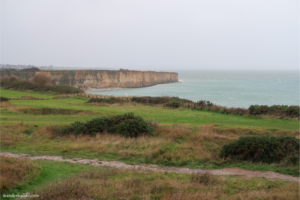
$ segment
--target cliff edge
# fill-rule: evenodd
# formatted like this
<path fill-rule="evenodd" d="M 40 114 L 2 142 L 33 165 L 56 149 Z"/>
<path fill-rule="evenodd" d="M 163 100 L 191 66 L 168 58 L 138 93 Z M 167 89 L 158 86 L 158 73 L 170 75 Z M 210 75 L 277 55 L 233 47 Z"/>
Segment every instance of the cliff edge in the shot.
<path fill-rule="evenodd" d="M 85 90 L 101 89 L 108 88 L 126 88 L 145 87 L 154 85 L 158 84 L 178 82 L 178 73 L 168 72 L 137 71 L 119 70 L 121 71 L 105 70 L 67 70 L 47 71 L 25 72 L 15 70 L 15 71 L 5 74 L 1 73 L 1 75 L 13 75 L 27 80 L 36 74 L 46 74 L 53 77 L 57 85 L 67 85 Z"/>

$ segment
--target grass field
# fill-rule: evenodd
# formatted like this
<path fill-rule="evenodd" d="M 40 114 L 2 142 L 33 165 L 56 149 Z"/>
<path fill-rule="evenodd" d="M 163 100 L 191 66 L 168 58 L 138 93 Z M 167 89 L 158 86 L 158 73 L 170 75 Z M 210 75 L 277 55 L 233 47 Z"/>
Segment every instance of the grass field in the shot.
<path fill-rule="evenodd" d="M 15 153 L 24 153 L 32 155 L 58 155 L 67 158 L 87 158 L 103 160 L 116 160 L 131 164 L 137 163 L 154 164 L 165 166 L 171 166 L 210 169 L 216 169 L 228 167 L 237 167 L 245 169 L 265 171 L 272 171 L 295 176 L 299 176 L 299 165 L 294 165 L 288 162 L 270 164 L 234 161 L 221 159 L 218 155 L 223 145 L 231 142 L 244 135 L 287 135 L 296 136 L 299 140 L 299 122 L 285 119 L 273 119 L 233 115 L 228 115 L 205 111 L 199 111 L 187 109 L 169 109 L 159 106 L 148 106 L 130 102 L 109 105 L 105 104 L 87 104 L 88 99 L 78 98 L 67 98 L 53 99 L 54 95 L 31 92 L 26 92 L 1 89 L 1 96 L 9 98 L 28 96 L 47 98 L 46 100 L 10 100 L 8 104 L 1 105 L 1 151 Z M 146 136 L 135 138 L 127 138 L 117 135 L 99 134 L 94 137 L 86 136 L 57 136 L 53 134 L 52 127 L 68 125 L 76 121 L 84 122 L 97 117 L 128 113 L 132 112 L 148 121 L 156 121 L 160 127 L 155 131 L 153 136 Z M 199 194 L 212 195 L 214 190 L 218 187 L 222 188 L 220 194 L 220 198 L 241 199 L 249 199 L 255 193 L 262 195 L 261 190 L 266 196 L 270 192 L 282 199 L 277 195 L 287 187 L 292 191 L 296 191 L 294 183 L 282 183 L 278 185 L 258 188 L 250 184 L 269 184 L 268 180 L 259 183 L 244 183 L 246 189 L 228 189 L 236 191 L 227 193 L 224 184 L 234 188 L 231 181 L 240 186 L 246 179 L 230 177 L 222 177 L 218 184 L 211 186 L 204 192 L 197 189 L 194 184 L 188 181 L 188 175 L 173 175 L 171 179 L 164 175 L 151 174 L 151 176 L 161 176 L 170 181 L 170 190 L 159 192 L 158 197 L 167 199 L 166 195 L 175 192 L 180 185 L 185 189 L 179 195 L 187 194 L 186 191 L 194 191 L 193 195 Z M 78 172 L 92 170 L 91 166 L 65 164 L 47 161 L 38 161 L 43 169 L 40 176 L 29 186 L 11 189 L 16 192 L 30 191 L 51 181 L 72 176 Z M 144 172 L 136 172 L 126 171 L 117 172 L 128 177 L 137 176 L 140 183 L 148 183 L 148 175 L 140 175 Z M 56 109 L 54 114 L 41 115 L 36 113 L 39 108 L 51 108 Z M 59 109 L 67 109 L 84 111 L 74 115 L 59 114 Z M 113 189 L 107 189 L 107 198 L 112 198 L 122 190 L 124 186 L 117 186 L 114 194 L 110 193 Z M 91 185 L 95 180 L 88 180 L 81 176 L 74 178 Z M 135 192 L 126 190 L 132 199 L 137 194 L 139 198 L 147 198 Z M 139 190 L 151 191 L 155 184 L 150 181 L 148 186 Z M 119 185 L 125 180 L 112 178 L 111 184 Z M 129 185 L 127 190 L 133 190 L 133 186 Z M 53 172 L 60 167 L 61 172 Z M 35 112 L 30 112 L 31 108 L 35 108 Z M 23 113 L 25 108 L 27 114 Z"/>
<path fill-rule="evenodd" d="M 20 185 L 1 194 L 3 200 L 12 198 L 3 198 L 3 194 L 23 194 L 29 191 L 33 195 L 35 194 L 44 199 L 82 199 L 84 196 L 93 199 L 187 199 L 278 199 L 285 199 L 287 200 L 299 198 L 298 183 L 278 180 L 272 180 L 261 178 L 246 178 L 230 176 L 214 176 L 207 174 L 202 175 L 198 174 L 193 175 L 172 173 L 119 169 L 114 169 L 102 167 L 95 167 L 88 165 L 44 160 L 34 161 L 34 164 L 40 166 L 41 170 L 40 175 Z"/>
<path fill-rule="evenodd" d="M 164 124 L 172 124 L 176 123 L 181 124 L 199 125 L 206 124 L 215 124 L 219 125 L 219 128 L 245 128 L 271 130 L 299 130 L 299 123 L 295 121 L 283 119 L 261 119 L 253 117 L 231 115 L 227 115 L 205 111 L 195 111 L 188 109 L 166 109 L 159 107 L 145 106 L 138 104 L 131 104 L 123 106 L 98 106 L 86 104 L 87 99 L 67 98 L 63 99 L 35 100 L 34 101 L 24 100 L 11 100 L 10 103 L 18 107 L 29 107 L 70 109 L 81 110 L 85 110 L 99 112 L 99 116 L 104 115 L 110 115 L 121 114 L 129 112 L 133 112 L 137 115 L 141 116 L 147 120 L 154 120 Z M 11 124 L 22 121 L 32 123 L 37 123 L 42 125 L 46 125 L 50 123 L 63 124 L 67 124 L 76 121 L 86 121 L 95 117 L 96 116 L 71 116 L 67 118 L 60 115 L 43 117 L 36 116 L 10 112 L 5 107 L 2 111 L 2 118 L 1 123 L 7 124 Z M 1 96 L 6 97 L 18 97 L 27 95 L 27 92 L 16 92 L 16 94 L 10 90 L 1 90 Z M 40 97 L 41 94 L 37 94 L 36 97 Z M 30 96 L 35 96 L 33 92 Z"/>

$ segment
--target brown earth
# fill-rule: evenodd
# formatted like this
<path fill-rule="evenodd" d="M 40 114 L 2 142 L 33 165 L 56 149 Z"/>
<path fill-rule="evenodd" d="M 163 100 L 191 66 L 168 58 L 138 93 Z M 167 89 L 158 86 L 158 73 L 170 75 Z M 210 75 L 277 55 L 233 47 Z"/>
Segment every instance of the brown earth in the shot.
<path fill-rule="evenodd" d="M 0 107 L 5 107 L 10 105 L 10 103 L 3 101 L 1 102 L 0 103 Z"/>
<path fill-rule="evenodd" d="M 207 171 L 213 175 L 234 175 L 248 177 L 250 178 L 259 177 L 274 179 L 289 180 L 289 181 L 300 182 L 300 177 L 294 177 L 289 175 L 285 175 L 274 172 L 268 171 L 264 172 L 258 171 L 254 171 L 246 170 L 238 168 L 227 168 L 216 170 L 212 170 L 192 169 L 188 168 L 168 167 L 160 167 L 156 165 L 130 165 L 122 162 L 116 161 L 100 161 L 97 159 L 83 159 L 79 158 L 69 159 L 64 159 L 59 156 L 30 156 L 26 154 L 14 154 L 6 152 L 1 152 L 0 156 L 14 157 L 19 158 L 28 158 L 32 160 L 36 160 L 40 159 L 45 160 L 61 161 L 73 163 L 89 164 L 95 166 L 106 166 L 119 168 L 132 169 L 146 170 L 167 172 L 184 173 L 188 174 L 195 173 L 199 173 L 203 174 Z"/>

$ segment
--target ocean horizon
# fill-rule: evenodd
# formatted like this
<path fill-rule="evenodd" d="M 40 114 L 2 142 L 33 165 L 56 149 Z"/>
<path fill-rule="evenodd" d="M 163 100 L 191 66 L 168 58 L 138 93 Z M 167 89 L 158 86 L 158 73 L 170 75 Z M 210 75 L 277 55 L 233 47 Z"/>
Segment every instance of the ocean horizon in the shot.
<path fill-rule="evenodd" d="M 181 83 L 176 83 L 160 84 L 148 87 L 138 88 L 113 89 L 85 91 L 89 94 L 95 94 L 121 96 L 171 96 L 192 100 L 196 102 L 200 100 L 206 100 L 218 105 L 229 107 L 234 107 L 247 108 L 251 105 L 299 105 L 299 71 L 297 70 L 242 70 L 170 70 L 178 73 L 178 78 Z"/>

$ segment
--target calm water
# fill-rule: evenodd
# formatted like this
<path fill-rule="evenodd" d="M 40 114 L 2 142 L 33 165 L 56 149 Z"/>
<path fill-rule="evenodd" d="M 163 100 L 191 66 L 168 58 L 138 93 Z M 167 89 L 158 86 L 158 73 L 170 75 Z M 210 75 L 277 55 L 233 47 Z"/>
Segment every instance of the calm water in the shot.
<path fill-rule="evenodd" d="M 230 107 L 240 107 L 247 108 L 251 105 L 255 104 L 264 105 L 299 105 L 299 71 L 176 71 L 179 75 L 179 80 L 184 81 L 180 83 L 162 84 L 145 88 L 126 89 L 99 91 L 87 91 L 87 93 L 94 94 L 101 94 L 122 96 L 126 94 L 129 96 L 175 96 L 195 101 L 202 100 L 208 100 L 218 105 Z"/>

